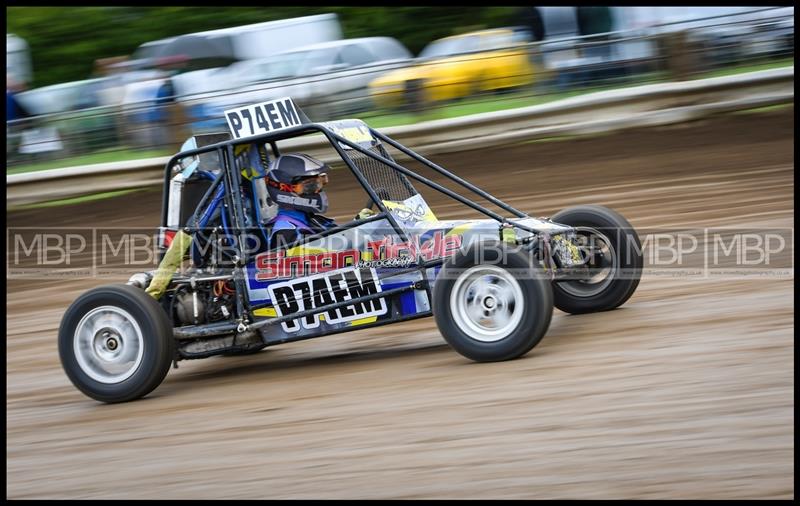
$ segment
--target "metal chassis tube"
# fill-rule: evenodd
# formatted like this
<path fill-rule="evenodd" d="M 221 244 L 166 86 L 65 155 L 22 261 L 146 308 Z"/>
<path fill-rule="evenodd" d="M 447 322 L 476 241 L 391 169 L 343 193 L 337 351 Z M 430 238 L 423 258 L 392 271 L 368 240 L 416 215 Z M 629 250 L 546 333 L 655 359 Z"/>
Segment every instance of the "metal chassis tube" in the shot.
<path fill-rule="evenodd" d="M 408 285 L 355 298 L 289 314 L 284 316 L 262 320 L 249 325 L 247 330 L 255 330 L 264 326 L 273 325 L 289 321 L 355 304 L 393 295 L 415 289 L 415 282 Z M 208 324 L 178 327 L 174 329 L 174 336 L 179 339 L 186 339 L 207 337 L 232 333 L 237 330 L 238 323 L 229 321 Z"/>
<path fill-rule="evenodd" d="M 484 198 L 501 208 L 521 218 L 528 216 L 523 212 L 518 210 L 500 200 L 469 182 L 407 148 L 384 134 L 370 128 L 371 133 L 384 142 L 389 144 L 405 154 L 454 181 Z"/>
<path fill-rule="evenodd" d="M 309 123 L 277 132 L 238 140 L 231 140 L 175 154 L 167 163 L 164 179 L 166 188 L 169 184 L 171 169 L 176 161 L 186 157 L 218 150 L 220 155 L 222 174 L 212 183 L 213 188 L 223 180 L 231 191 L 225 191 L 223 212 L 229 211 L 234 230 L 242 245 L 242 234 L 246 227 L 241 201 L 232 197 L 241 193 L 234 165 L 233 146 L 240 144 L 269 141 L 274 153 L 278 153 L 276 141 L 308 133 L 319 132 L 325 136 L 381 212 L 368 220 L 387 219 L 401 240 L 408 241 L 408 236 L 354 163 L 341 147 L 340 143 L 386 165 L 399 172 L 436 190 L 501 223 L 509 223 L 513 226 L 537 234 L 538 230 L 516 223 L 512 223 L 502 216 L 473 202 L 441 185 L 334 133 L 321 124 Z M 199 329 L 208 325 L 181 327 L 173 329 L 177 338 L 202 337 L 224 333 L 254 329 L 323 312 L 343 306 L 387 296 L 413 289 L 418 289 L 417 283 L 325 306 L 245 325 L 251 319 L 251 311 L 256 307 L 250 307 L 246 286 L 246 266 L 250 254 L 238 248 L 242 254 L 235 266 L 234 281 L 237 293 L 237 322 L 214 324 L 214 328 Z M 390 138 L 370 128 L 373 135 L 442 175 L 518 217 L 528 216 L 461 178 L 408 149 Z M 418 252 L 416 266 L 402 272 L 419 271 L 424 281 L 424 287 L 431 301 L 432 295 L 426 269 L 443 263 L 443 258 L 424 262 Z M 352 222 L 323 233 L 306 237 L 292 244 L 304 243 L 356 225 Z M 168 195 L 165 191 L 162 203 L 162 226 L 166 226 Z M 201 202 L 207 201 L 211 192 L 210 188 Z M 191 217 L 196 219 L 197 212 Z"/>

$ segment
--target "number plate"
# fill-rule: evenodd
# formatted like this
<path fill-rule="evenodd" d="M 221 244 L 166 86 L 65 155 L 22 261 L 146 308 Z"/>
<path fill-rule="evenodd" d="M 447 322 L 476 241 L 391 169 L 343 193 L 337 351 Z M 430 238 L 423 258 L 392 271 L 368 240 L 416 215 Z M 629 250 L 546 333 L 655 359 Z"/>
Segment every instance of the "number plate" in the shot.
<path fill-rule="evenodd" d="M 302 120 L 297 108 L 289 97 L 224 111 L 233 138 L 238 139 L 260 135 L 301 125 Z"/>

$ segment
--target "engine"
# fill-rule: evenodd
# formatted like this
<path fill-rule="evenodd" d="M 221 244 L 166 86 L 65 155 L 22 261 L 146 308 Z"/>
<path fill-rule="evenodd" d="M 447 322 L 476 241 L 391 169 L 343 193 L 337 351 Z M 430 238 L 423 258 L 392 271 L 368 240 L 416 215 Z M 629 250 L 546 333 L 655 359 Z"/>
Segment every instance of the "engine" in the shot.
<path fill-rule="evenodd" d="M 229 319 L 233 313 L 235 301 L 235 291 L 230 280 L 217 280 L 206 282 L 198 282 L 193 289 L 190 285 L 182 285 L 176 291 L 172 300 L 173 310 L 173 318 L 181 325 L 194 325 L 219 321 Z"/>

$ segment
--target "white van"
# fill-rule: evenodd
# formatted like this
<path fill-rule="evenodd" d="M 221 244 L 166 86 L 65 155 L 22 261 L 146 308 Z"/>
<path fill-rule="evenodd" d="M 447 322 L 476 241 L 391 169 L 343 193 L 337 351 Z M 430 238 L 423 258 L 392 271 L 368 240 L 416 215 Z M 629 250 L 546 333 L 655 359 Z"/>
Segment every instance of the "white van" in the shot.
<path fill-rule="evenodd" d="M 205 56 L 220 60 L 208 67 L 223 66 L 238 60 L 261 58 L 309 44 L 342 39 L 342 30 L 336 13 L 322 14 L 265 22 L 187 34 L 145 43 L 136 50 L 133 56 L 133 60 L 154 59 L 183 55 L 193 59 L 199 59 Z"/>

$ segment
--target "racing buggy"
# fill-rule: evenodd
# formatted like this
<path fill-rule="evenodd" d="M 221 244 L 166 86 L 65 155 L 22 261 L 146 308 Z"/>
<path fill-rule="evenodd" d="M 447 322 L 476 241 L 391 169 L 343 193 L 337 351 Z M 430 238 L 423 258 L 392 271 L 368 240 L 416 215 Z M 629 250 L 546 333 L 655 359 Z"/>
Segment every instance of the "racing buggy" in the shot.
<path fill-rule="evenodd" d="M 60 359 L 67 376 L 78 389 L 91 398 L 110 404 L 145 397 L 163 381 L 172 363 L 218 355 L 250 354 L 273 345 L 432 316 L 446 342 L 462 356 L 477 362 L 512 360 L 525 354 L 540 342 L 549 327 L 554 307 L 571 314 L 610 310 L 624 304 L 636 290 L 642 271 L 641 243 L 634 229 L 619 213 L 601 206 L 585 205 L 564 209 L 548 219 L 529 216 L 356 119 L 314 123 L 287 98 L 225 111 L 231 132 L 191 137 L 165 167 L 162 220 L 158 232 L 158 268 L 133 274 L 128 282 L 97 287 L 77 298 L 63 316 L 58 337 Z M 256 146 L 264 168 L 287 148 L 310 138 L 320 139 L 340 165 L 335 171 L 349 171 L 368 196 L 365 211 L 352 220 L 284 244 L 270 244 L 269 222 L 277 206 L 266 189 L 264 170 L 257 170 L 240 155 L 241 146 Z M 481 219 L 439 220 L 417 188 L 442 194 L 481 215 Z M 440 182 L 398 163 L 402 158 L 430 171 Z"/>

